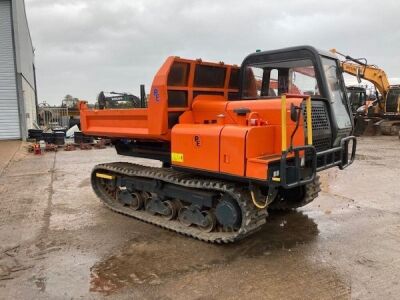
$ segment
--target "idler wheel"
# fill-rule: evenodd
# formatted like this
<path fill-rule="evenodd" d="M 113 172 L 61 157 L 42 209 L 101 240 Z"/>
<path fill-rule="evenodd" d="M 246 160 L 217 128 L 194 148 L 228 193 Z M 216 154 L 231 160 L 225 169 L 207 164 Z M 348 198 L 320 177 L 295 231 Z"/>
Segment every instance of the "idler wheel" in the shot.
<path fill-rule="evenodd" d="M 235 228 L 240 225 L 241 221 L 241 212 L 240 208 L 236 202 L 231 198 L 227 195 L 224 195 L 220 202 L 218 204 L 215 211 L 216 217 L 218 221 L 218 223 L 227 228 Z"/>

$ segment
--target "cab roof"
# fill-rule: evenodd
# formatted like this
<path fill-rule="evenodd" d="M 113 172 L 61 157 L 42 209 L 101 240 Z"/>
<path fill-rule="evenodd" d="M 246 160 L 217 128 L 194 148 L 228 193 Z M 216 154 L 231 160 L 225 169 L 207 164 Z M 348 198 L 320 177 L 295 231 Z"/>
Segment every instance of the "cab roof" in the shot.
<path fill-rule="evenodd" d="M 305 59 L 320 60 L 317 57 L 323 56 L 337 60 L 338 59 L 336 55 L 328 51 L 315 49 L 317 48 L 305 45 L 303 46 L 298 46 L 278 49 L 274 50 L 262 51 L 249 54 L 243 61 L 242 66 L 249 64 L 266 62 L 271 61 L 289 60 L 296 59 Z"/>
<path fill-rule="evenodd" d="M 318 49 L 312 46 L 306 45 L 302 45 L 300 46 L 296 46 L 278 49 L 272 50 L 263 51 L 255 52 L 249 55 L 250 56 L 260 56 L 268 54 L 275 54 L 291 52 L 297 52 L 308 51 L 316 55 L 321 55 L 332 58 L 337 59 L 337 56 L 331 52 L 326 50 Z"/>

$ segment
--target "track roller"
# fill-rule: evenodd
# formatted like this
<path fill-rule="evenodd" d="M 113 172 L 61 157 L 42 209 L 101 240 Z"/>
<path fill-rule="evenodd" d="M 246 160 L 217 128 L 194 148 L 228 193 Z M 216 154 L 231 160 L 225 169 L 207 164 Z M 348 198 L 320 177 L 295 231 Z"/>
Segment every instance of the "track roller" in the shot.
<path fill-rule="evenodd" d="M 179 210 L 179 214 L 178 218 L 181 223 L 186 226 L 196 225 L 203 231 L 207 232 L 211 232 L 215 228 L 217 223 L 216 218 L 212 211 L 201 211 L 197 205 L 191 205 L 188 207 L 184 207 Z"/>
<path fill-rule="evenodd" d="M 212 211 L 205 211 L 207 212 L 202 212 L 204 219 L 204 223 L 198 227 L 203 231 L 206 232 L 212 232 L 215 228 L 217 224 L 217 221 L 215 216 Z"/>
<path fill-rule="evenodd" d="M 176 219 L 175 218 L 178 213 L 179 208 L 178 203 L 172 200 L 167 200 L 162 203 L 168 207 L 168 213 L 164 215 L 163 216 L 168 220 Z"/>
<path fill-rule="evenodd" d="M 175 204 L 170 200 L 162 201 L 156 194 L 152 194 L 150 199 L 149 197 L 147 201 L 146 202 L 146 208 L 145 206 L 146 211 L 153 215 L 157 214 L 161 215 L 167 219 L 170 220 L 174 218 L 176 216 L 177 212 L 177 208 Z"/>
<path fill-rule="evenodd" d="M 134 210 L 139 210 L 143 207 L 144 203 L 144 200 L 140 192 L 132 192 L 127 189 L 121 186 L 117 193 L 117 197 L 120 202 L 126 206 L 127 206 Z"/>

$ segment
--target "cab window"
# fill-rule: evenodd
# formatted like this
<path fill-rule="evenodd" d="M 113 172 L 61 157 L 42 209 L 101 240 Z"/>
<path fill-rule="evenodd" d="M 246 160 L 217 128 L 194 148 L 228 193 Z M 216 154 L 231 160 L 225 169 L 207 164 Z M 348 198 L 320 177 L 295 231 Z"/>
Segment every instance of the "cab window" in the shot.
<path fill-rule="evenodd" d="M 296 61 L 291 61 L 251 65 L 246 67 L 244 80 L 243 95 L 244 98 L 254 99 L 279 96 L 283 93 L 305 95 L 320 95 L 320 89 L 319 89 L 313 64 L 312 64 L 311 60 L 298 60 Z"/>

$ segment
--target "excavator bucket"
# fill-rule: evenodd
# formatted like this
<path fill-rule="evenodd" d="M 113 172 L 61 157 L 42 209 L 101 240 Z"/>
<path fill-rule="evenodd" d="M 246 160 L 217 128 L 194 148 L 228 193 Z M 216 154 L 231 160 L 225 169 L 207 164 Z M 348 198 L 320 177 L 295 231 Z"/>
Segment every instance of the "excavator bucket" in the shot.
<path fill-rule="evenodd" d="M 376 125 L 377 120 L 376 120 L 372 118 L 366 118 L 362 116 L 358 116 L 355 120 L 355 124 L 354 133 L 355 136 L 360 136 L 364 135 L 367 136 L 371 136 L 379 134 L 379 126 Z"/>
<path fill-rule="evenodd" d="M 383 135 L 396 136 L 400 134 L 400 120 L 387 120 L 379 118 L 366 118 L 362 116 L 355 117 L 355 121 L 354 136 L 368 136 Z"/>
<path fill-rule="evenodd" d="M 380 131 L 382 135 L 389 135 L 394 136 L 399 135 L 400 131 L 400 120 L 382 120 L 379 124 Z"/>

